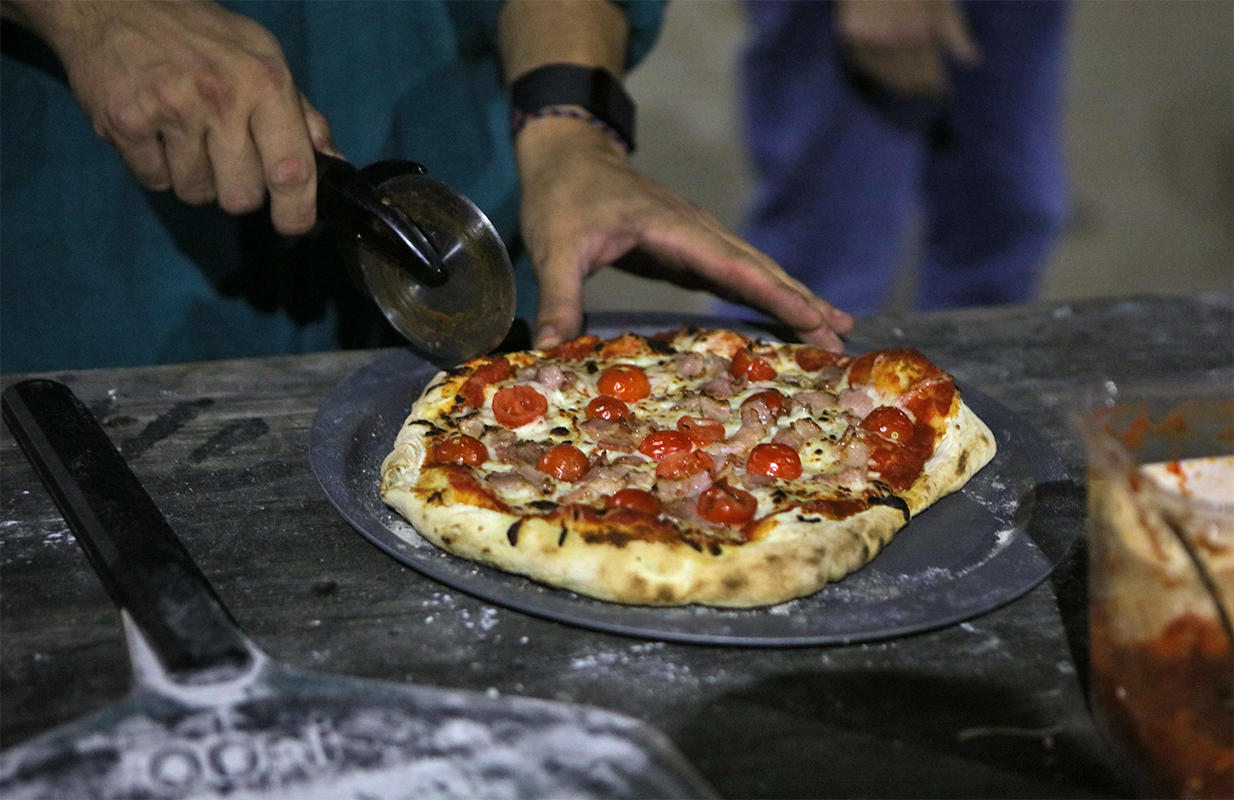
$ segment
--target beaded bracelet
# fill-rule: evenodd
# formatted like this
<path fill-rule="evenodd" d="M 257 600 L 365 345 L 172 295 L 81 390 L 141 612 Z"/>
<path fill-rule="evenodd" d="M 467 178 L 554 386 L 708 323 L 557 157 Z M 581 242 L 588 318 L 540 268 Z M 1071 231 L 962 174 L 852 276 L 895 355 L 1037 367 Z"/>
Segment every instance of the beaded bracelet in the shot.
<path fill-rule="evenodd" d="M 576 106 L 545 106 L 533 112 L 529 112 L 516 108 L 511 111 L 510 135 L 514 139 L 527 123 L 534 119 L 541 119 L 549 117 L 562 117 L 578 119 L 587 122 L 623 147 L 628 153 L 632 149 L 631 144 L 616 130 L 605 122 L 589 112 Z"/>

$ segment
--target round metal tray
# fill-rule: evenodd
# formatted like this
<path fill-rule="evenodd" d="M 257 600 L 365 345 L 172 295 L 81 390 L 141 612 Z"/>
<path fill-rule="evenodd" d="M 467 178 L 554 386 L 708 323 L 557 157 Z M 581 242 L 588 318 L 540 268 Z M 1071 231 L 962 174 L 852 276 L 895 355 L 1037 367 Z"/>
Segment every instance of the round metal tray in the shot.
<path fill-rule="evenodd" d="M 992 399 L 962 386 L 963 398 L 996 435 L 999 453 L 960 492 L 947 496 L 907 524 L 870 564 L 812 595 L 775 606 L 751 610 L 731 610 L 697 606 L 666 608 L 624 605 L 597 600 L 458 558 L 429 543 L 379 498 L 380 468 L 415 398 L 439 368 L 401 350 L 350 375 L 324 400 L 313 423 L 310 455 L 313 469 L 329 499 L 348 522 L 377 547 L 423 575 L 491 602 L 569 624 L 645 638 L 725 645 L 784 646 L 848 643 L 905 635 L 957 623 L 997 608 L 1025 594 L 1050 574 L 1074 541 L 1084 519 L 1078 491 L 1051 447 L 1018 416 Z M 609 314 L 590 317 L 588 330 L 605 337 L 627 330 L 650 333 L 686 325 L 735 327 L 731 320 L 649 314 Z"/>

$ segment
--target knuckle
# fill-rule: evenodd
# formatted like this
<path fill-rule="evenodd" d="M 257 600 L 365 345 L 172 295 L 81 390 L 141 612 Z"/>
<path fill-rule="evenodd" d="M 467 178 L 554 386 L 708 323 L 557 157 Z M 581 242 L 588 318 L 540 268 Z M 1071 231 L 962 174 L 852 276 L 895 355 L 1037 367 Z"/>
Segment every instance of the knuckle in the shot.
<path fill-rule="evenodd" d="M 267 182 L 274 191 L 289 191 L 304 187 L 313 177 L 313 168 L 308 159 L 300 156 L 288 156 L 277 160 L 267 172 Z"/>

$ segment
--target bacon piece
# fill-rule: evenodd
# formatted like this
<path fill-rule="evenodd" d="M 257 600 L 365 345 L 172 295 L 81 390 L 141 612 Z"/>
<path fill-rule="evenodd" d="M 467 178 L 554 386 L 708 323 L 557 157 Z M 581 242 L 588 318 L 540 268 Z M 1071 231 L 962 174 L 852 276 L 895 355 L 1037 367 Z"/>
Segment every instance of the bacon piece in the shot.
<path fill-rule="evenodd" d="M 723 399 L 727 399 L 733 396 L 738 390 L 739 381 L 731 375 L 726 374 L 722 374 L 708 380 L 699 387 L 700 391 L 714 398 Z"/>
<path fill-rule="evenodd" d="M 746 420 L 747 414 L 743 411 L 743 425 L 730 438 L 709 445 L 703 449 L 718 461 L 720 456 L 738 456 L 743 460 L 752 448 L 766 437 L 769 429 L 757 417 L 757 413 L 751 412 L 752 418 Z"/>
<path fill-rule="evenodd" d="M 712 485 L 712 476 L 707 472 L 701 472 L 693 475 L 678 479 L 659 478 L 655 483 L 655 490 L 660 496 L 665 498 L 696 497 Z"/>
<path fill-rule="evenodd" d="M 771 477 L 749 472 L 744 472 L 739 479 L 740 484 L 747 490 L 755 490 L 776 484 L 777 478 Z"/>
<path fill-rule="evenodd" d="M 817 438 L 823 434 L 823 429 L 813 419 L 807 418 L 800 418 L 792 423 L 792 429 L 805 440 Z"/>
<path fill-rule="evenodd" d="M 597 500 L 616 493 L 627 486 L 630 470 L 626 467 L 609 464 L 596 463 L 578 483 L 573 490 L 561 498 L 560 502 L 565 505 L 576 503 L 592 504 Z"/>
<path fill-rule="evenodd" d="M 800 408 L 804 408 L 813 416 L 823 411 L 837 409 L 841 407 L 836 395 L 832 393 L 823 391 L 802 391 L 790 397 L 790 410 L 794 411 Z"/>
<path fill-rule="evenodd" d="M 691 378 L 698 376 L 703 372 L 705 362 L 702 354 L 697 352 L 688 351 L 677 354 L 673 356 L 674 369 L 677 374 L 684 377 Z"/>
<path fill-rule="evenodd" d="M 548 390 L 554 391 L 562 387 L 565 380 L 565 376 L 561 368 L 554 364 L 549 363 L 541 366 L 536 370 L 535 379 Z"/>
<path fill-rule="evenodd" d="M 478 438 L 482 436 L 486 427 L 478 414 L 473 414 L 462 418 L 458 422 L 458 428 L 461 433 Z"/>
<path fill-rule="evenodd" d="M 874 407 L 872 395 L 865 388 L 849 388 L 840 393 L 838 400 L 842 407 L 858 418 L 864 419 Z"/>
<path fill-rule="evenodd" d="M 772 437 L 772 443 L 785 445 L 799 452 L 804 445 L 806 440 L 793 426 L 779 431 Z"/>
<path fill-rule="evenodd" d="M 515 470 L 509 471 L 497 471 L 487 474 L 484 480 L 500 493 L 505 495 L 522 492 L 534 492 L 537 488 L 533 482 Z"/>

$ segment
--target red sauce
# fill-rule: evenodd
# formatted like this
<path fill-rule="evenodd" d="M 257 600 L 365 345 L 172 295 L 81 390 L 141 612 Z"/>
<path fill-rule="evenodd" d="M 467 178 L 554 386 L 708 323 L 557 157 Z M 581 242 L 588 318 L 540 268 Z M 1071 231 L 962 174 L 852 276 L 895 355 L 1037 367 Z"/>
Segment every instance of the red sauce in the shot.
<path fill-rule="evenodd" d="M 1155 639 L 1127 644 L 1113 641 L 1101 608 L 1096 607 L 1091 622 L 1092 676 L 1093 702 L 1111 740 L 1124 745 L 1129 762 L 1152 773 L 1144 777 L 1154 794 L 1188 798 L 1234 798 L 1234 663 L 1229 643 L 1218 621 L 1189 614 L 1176 619 Z"/>

